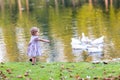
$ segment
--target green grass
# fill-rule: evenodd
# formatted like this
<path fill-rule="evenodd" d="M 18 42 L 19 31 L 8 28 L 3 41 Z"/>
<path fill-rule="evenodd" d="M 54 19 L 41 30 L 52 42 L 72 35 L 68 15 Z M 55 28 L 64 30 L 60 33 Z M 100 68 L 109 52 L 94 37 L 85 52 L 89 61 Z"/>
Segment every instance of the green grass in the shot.
<path fill-rule="evenodd" d="M 100 78 L 111 77 L 115 76 L 119 76 L 120 74 L 120 63 L 114 63 L 102 64 L 104 63 L 94 64 L 86 62 L 81 62 L 73 63 L 65 62 L 67 63 L 61 62 L 45 63 L 41 63 L 37 62 L 37 65 L 31 65 L 31 63 L 29 62 L 8 62 L 4 63 L 1 63 L 0 66 L 0 80 L 30 80 L 31 77 L 31 80 L 53 80 L 51 79 L 56 80 L 79 80 L 75 78 L 78 76 L 80 76 L 82 78 L 86 78 L 86 76 L 90 76 L 92 78 L 89 80 L 93 80 L 95 77 Z M 28 76 L 23 75 L 27 72 L 28 72 Z M 20 78 L 17 76 L 21 76 L 21 78 Z M 11 70 L 9 71 L 6 70 Z M 65 79 L 62 79 L 63 78 Z"/>

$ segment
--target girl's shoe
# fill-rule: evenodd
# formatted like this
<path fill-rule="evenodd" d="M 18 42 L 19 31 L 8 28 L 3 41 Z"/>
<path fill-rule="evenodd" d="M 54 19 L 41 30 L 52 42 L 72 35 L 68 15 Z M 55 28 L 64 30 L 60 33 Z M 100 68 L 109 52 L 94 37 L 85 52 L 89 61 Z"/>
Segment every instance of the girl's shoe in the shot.
<path fill-rule="evenodd" d="M 29 59 L 30 62 L 32 62 L 32 59 Z"/>

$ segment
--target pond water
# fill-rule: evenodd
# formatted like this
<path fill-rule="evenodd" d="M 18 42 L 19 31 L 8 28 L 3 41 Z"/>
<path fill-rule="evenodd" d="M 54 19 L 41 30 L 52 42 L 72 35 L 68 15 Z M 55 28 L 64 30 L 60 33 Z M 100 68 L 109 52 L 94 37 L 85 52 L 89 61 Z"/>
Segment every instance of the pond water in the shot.
<path fill-rule="evenodd" d="M 0 15 L 0 62 L 3 61 L 7 61 L 5 62 L 12 61 L 28 61 L 28 56 L 26 55 L 27 47 L 30 37 L 30 28 L 33 26 L 37 26 L 40 30 L 40 38 L 47 39 L 51 41 L 51 43 L 47 43 L 41 42 L 42 50 L 43 55 L 40 57 L 38 57 L 39 61 L 44 62 L 73 62 L 86 61 L 90 61 L 95 59 L 99 60 L 99 55 L 96 57 L 91 56 L 87 55 L 88 53 L 83 51 L 82 53 L 78 50 L 73 50 L 72 47 L 71 42 L 71 38 L 81 38 L 83 32 L 84 33 L 86 37 L 87 36 L 92 39 L 94 39 L 98 38 L 102 36 L 105 36 L 104 41 L 104 46 L 102 54 L 102 59 L 106 59 L 119 58 L 120 56 L 120 10 L 119 5 L 116 4 L 120 2 L 114 1 L 111 5 L 110 3 L 105 5 L 99 3 L 91 2 L 84 2 L 79 4 L 81 5 L 71 6 L 72 5 L 64 6 L 60 6 L 56 3 L 55 7 L 52 2 L 48 4 L 47 4 L 42 0 L 42 3 L 39 4 L 36 0 L 34 3 L 34 1 L 29 4 L 29 12 L 25 7 L 25 5 L 23 5 L 22 12 L 18 12 L 16 5 L 14 4 L 12 9 L 10 8 L 7 9 L 7 7 L 4 9 L 1 8 Z M 82 0 L 77 0 L 80 1 Z M 97 54 L 99 53 L 94 53 Z"/>

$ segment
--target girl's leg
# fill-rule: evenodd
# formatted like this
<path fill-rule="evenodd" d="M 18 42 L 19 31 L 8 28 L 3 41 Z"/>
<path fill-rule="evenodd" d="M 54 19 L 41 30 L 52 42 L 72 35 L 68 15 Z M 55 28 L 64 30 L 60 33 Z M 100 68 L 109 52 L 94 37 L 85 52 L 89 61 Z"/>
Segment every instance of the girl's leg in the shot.
<path fill-rule="evenodd" d="M 36 61 L 36 57 L 32 57 L 32 65 L 34 65 Z"/>

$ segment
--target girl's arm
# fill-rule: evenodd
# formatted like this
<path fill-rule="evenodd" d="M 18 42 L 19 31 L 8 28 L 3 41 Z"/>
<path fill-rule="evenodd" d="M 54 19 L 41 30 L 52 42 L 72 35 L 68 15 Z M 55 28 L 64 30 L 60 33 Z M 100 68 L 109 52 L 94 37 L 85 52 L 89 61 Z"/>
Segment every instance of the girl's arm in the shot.
<path fill-rule="evenodd" d="M 51 41 L 44 39 L 37 38 L 34 40 L 38 41 L 47 42 L 49 43 Z"/>

